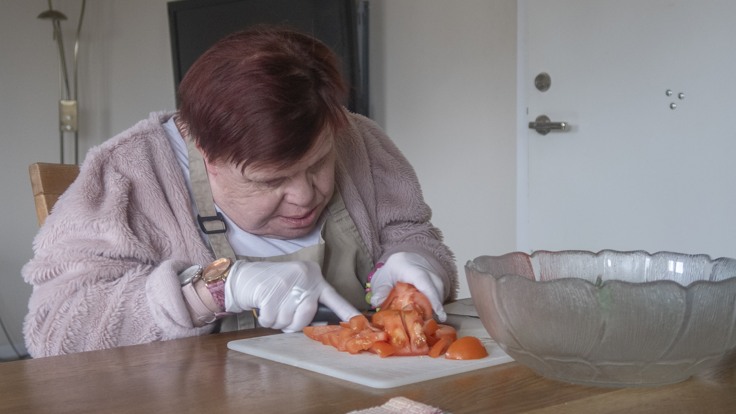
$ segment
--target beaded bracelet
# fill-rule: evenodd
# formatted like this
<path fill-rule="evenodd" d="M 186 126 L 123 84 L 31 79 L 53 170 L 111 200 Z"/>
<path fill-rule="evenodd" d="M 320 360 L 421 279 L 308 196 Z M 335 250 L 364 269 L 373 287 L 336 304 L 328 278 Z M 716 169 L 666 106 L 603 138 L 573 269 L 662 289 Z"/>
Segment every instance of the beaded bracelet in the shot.
<path fill-rule="evenodd" d="M 379 263 L 378 262 L 372 271 L 368 274 L 366 283 L 365 288 L 366 296 L 365 294 L 365 299 L 369 305 L 370 304 L 371 304 L 372 291 L 371 286 L 371 282 L 374 275 L 377 270 L 381 268 L 384 264 L 385 263 L 380 262 Z"/>

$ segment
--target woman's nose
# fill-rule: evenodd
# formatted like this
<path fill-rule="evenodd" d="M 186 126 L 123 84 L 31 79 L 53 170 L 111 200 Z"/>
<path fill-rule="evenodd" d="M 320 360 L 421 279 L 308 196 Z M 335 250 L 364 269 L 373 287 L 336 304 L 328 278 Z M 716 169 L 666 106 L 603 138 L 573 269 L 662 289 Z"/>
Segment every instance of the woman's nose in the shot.
<path fill-rule="evenodd" d="M 315 192 L 314 184 L 312 179 L 309 174 L 301 174 L 291 178 L 288 185 L 287 190 L 286 200 L 291 203 L 297 205 L 308 205 L 312 202 Z"/>

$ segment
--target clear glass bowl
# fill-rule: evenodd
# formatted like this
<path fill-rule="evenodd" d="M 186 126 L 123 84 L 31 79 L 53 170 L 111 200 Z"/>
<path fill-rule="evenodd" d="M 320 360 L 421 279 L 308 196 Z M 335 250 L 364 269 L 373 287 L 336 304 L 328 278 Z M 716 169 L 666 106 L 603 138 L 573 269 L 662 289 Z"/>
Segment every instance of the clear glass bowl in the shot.
<path fill-rule="evenodd" d="M 729 258 L 712 259 L 708 256 L 666 252 L 620 251 L 604 250 L 599 252 L 579 251 L 537 251 L 532 254 L 516 252 L 500 256 L 481 256 L 467 263 L 465 269 L 473 302 L 486 330 L 512 358 L 545 377 L 575 383 L 600 386 L 652 386 L 680 382 L 702 371 L 717 367 L 736 351 L 736 260 Z"/>

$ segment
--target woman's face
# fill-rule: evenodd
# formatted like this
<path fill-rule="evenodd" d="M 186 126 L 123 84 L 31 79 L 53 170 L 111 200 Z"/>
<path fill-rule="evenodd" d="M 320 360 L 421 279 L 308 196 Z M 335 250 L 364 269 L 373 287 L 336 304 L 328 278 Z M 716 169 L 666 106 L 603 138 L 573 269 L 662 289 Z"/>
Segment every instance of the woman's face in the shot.
<path fill-rule="evenodd" d="M 239 167 L 229 163 L 206 163 L 214 200 L 223 212 L 242 229 L 252 234 L 282 239 L 292 239 L 306 235 L 313 229 L 334 192 L 335 154 L 332 133 L 323 133 L 314 147 L 300 160 L 286 168 L 264 165 L 249 165 L 242 173 Z"/>

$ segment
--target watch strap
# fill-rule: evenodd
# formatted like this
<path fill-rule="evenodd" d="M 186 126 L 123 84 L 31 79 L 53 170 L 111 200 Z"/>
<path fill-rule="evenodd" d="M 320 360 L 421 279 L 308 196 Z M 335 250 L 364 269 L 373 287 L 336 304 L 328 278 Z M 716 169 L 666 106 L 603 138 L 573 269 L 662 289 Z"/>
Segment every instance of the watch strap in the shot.
<path fill-rule="evenodd" d="M 205 284 L 210 293 L 215 303 L 220 310 L 225 310 L 225 287 L 226 281 L 221 279 L 211 283 Z"/>
<path fill-rule="evenodd" d="M 194 286 L 196 282 L 182 286 L 182 292 L 185 299 L 190 316 L 195 326 L 200 327 L 213 322 L 217 319 L 214 312 L 211 311 L 205 304 L 200 297 Z"/>
<path fill-rule="evenodd" d="M 220 295 L 224 304 L 224 280 L 217 282 L 208 284 L 202 279 L 201 272 L 192 277 L 188 278 L 182 285 L 181 289 L 191 318 L 196 327 L 200 327 L 214 322 L 217 320 L 230 314 L 224 311 L 224 305 L 221 305 L 219 300 L 214 297 L 213 290 L 217 292 L 219 284 Z"/>
<path fill-rule="evenodd" d="M 224 292 L 226 280 L 233 263 L 232 259 L 226 258 L 219 258 L 205 267 L 202 272 L 202 277 L 208 290 L 218 309 L 223 311 L 225 308 L 225 296 Z"/>

